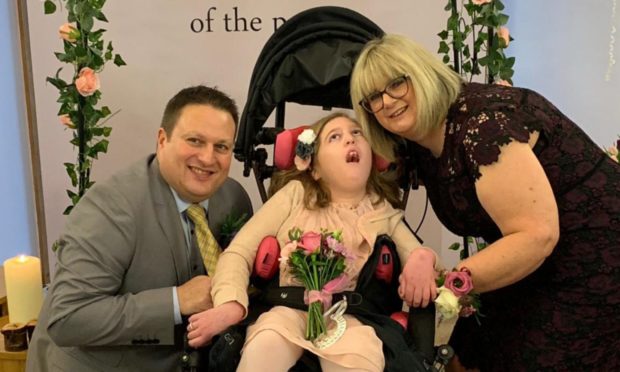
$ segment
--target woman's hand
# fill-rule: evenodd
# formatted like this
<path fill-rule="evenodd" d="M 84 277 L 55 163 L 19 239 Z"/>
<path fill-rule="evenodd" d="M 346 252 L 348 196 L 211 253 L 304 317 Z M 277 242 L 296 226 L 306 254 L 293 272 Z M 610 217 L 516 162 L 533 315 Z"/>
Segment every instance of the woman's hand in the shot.
<path fill-rule="evenodd" d="M 211 309 L 190 316 L 187 331 L 188 342 L 189 346 L 196 348 L 207 345 L 212 339 L 216 335 L 222 332 L 232 325 L 236 324 L 242 320 L 245 313 L 245 310 L 242 305 L 235 301 L 231 301 Z"/>
<path fill-rule="evenodd" d="M 425 307 L 437 296 L 437 290 L 435 280 L 436 273 L 434 268 L 435 264 L 435 252 L 428 248 L 422 247 L 412 251 L 407 260 L 399 279 L 400 285 L 398 291 L 400 296 L 409 306 L 418 307 Z"/>

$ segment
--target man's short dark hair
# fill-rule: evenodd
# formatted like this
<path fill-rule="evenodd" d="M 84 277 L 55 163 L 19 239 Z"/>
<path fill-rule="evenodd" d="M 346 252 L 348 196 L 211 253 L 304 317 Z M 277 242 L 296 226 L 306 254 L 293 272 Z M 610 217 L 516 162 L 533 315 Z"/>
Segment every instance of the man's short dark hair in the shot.
<path fill-rule="evenodd" d="M 162 119 L 161 126 L 170 137 L 181 112 L 184 107 L 192 104 L 203 105 L 208 105 L 220 110 L 226 111 L 232 116 L 235 126 L 235 133 L 238 125 L 238 109 L 234 100 L 224 93 L 215 88 L 208 87 L 200 84 L 199 86 L 189 87 L 179 91 L 167 104 Z"/>

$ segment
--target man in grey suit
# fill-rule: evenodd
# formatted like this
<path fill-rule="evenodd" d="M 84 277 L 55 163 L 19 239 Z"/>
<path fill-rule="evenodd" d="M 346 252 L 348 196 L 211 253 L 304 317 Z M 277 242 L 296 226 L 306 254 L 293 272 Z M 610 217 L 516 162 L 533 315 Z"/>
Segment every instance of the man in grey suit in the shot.
<path fill-rule="evenodd" d="M 157 152 L 113 176 L 109 180 L 95 184 L 80 201 L 69 216 L 57 250 L 57 270 L 28 350 L 27 371 L 180 371 L 184 352 L 183 336 L 187 327 L 182 323 L 185 317 L 212 307 L 210 295 L 210 281 L 195 241 L 193 223 L 184 212 L 190 204 L 199 204 L 206 209 L 210 228 L 217 240 L 225 215 L 252 213 L 251 204 L 243 188 L 228 176 L 232 155 L 232 148 L 238 120 L 238 112 L 234 101 L 218 90 L 202 86 L 183 89 L 169 101 L 165 109 L 157 140 Z"/>

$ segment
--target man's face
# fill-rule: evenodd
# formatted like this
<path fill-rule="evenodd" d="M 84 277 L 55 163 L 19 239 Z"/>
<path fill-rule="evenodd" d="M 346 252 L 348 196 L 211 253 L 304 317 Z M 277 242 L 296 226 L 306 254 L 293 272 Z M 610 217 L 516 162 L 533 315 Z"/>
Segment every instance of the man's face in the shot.
<path fill-rule="evenodd" d="M 227 112 L 208 105 L 193 104 L 184 107 L 170 136 L 160 127 L 158 135 L 157 156 L 162 176 L 184 201 L 191 203 L 198 203 L 211 197 L 227 178 L 231 164 L 235 127 L 232 116 Z"/>

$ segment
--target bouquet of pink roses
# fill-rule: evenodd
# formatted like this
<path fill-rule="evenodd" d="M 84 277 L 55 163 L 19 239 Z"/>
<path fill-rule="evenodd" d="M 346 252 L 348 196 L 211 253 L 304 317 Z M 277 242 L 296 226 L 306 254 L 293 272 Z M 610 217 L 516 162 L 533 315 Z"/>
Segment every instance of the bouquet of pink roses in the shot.
<path fill-rule="evenodd" d="M 344 271 L 346 266 L 345 261 L 353 257 L 347 254 L 342 242 L 342 236 L 341 231 L 329 232 L 322 229 L 320 233 L 312 232 L 305 232 L 295 227 L 289 231 L 290 242 L 285 246 L 284 251 L 289 252 L 287 262 L 294 277 L 302 283 L 306 289 L 305 299 L 308 306 L 308 316 L 306 334 L 306 339 L 314 341 L 320 336 L 326 333 L 326 325 L 324 315 L 324 310 L 331 307 L 333 293 L 342 292 L 349 281 Z"/>

